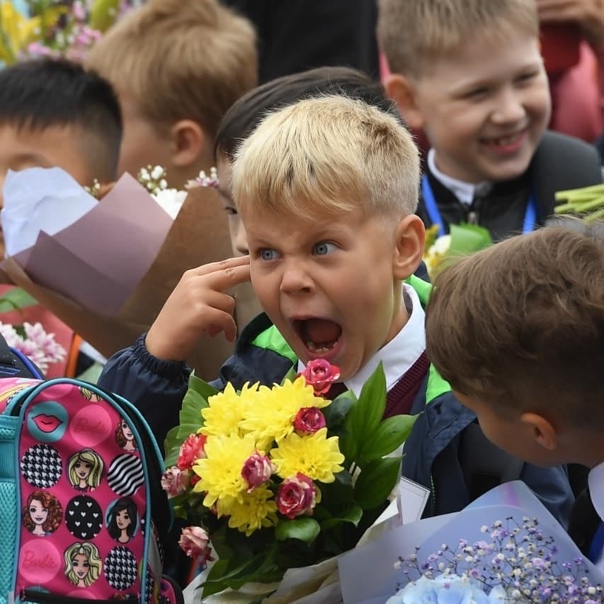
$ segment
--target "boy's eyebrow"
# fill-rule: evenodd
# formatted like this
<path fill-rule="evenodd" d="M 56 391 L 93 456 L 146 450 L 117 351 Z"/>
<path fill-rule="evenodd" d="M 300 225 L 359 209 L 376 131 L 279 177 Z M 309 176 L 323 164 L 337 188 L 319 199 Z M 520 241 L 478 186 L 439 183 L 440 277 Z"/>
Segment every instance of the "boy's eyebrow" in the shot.
<path fill-rule="evenodd" d="M 35 163 L 46 166 L 50 166 L 52 162 L 51 163 L 44 154 L 40 154 L 35 152 L 18 152 L 11 156 L 10 157 L 10 164 L 18 164 L 24 162 L 30 162 Z"/>
<path fill-rule="evenodd" d="M 473 79 L 473 75 L 469 75 L 467 79 L 463 79 L 455 83 L 451 88 L 453 94 L 462 94 L 472 89 L 490 85 L 493 81 L 498 82 L 498 74 L 490 74 L 487 76 L 481 77 L 477 77 Z M 519 67 L 515 71 L 515 76 L 528 71 L 537 70 L 543 65 L 542 61 L 535 60 L 526 63 Z"/>

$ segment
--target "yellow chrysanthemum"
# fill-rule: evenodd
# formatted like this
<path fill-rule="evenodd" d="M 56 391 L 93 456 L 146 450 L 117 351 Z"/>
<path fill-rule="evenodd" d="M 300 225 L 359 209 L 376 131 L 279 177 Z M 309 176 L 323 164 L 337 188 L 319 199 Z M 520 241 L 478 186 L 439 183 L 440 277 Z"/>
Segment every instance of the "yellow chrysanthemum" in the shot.
<path fill-rule="evenodd" d="M 294 432 L 280 442 L 277 448 L 271 451 L 271 457 L 277 468 L 277 474 L 284 479 L 295 475 L 299 472 L 314 480 L 325 483 L 329 483 L 335 480 L 334 475 L 344 469 L 341 465 L 345 460 L 339 449 L 339 440 L 337 436 L 327 438 L 327 429 L 324 428 L 311 435 L 300 436 Z"/>
<path fill-rule="evenodd" d="M 40 39 L 42 34 L 40 17 L 27 18 L 20 14 L 11 2 L 0 2 L 0 23 L 2 30 L 2 36 L 0 36 L 0 60 L 8 64 L 12 63 L 17 60 L 20 52 L 25 50 L 28 44 Z M 53 11 L 53 16 L 56 22 L 55 11 Z"/>
<path fill-rule="evenodd" d="M 248 486 L 242 475 L 242 470 L 244 463 L 256 450 L 254 438 L 250 435 L 243 437 L 232 434 L 228 435 L 209 436 L 205 445 L 206 458 L 197 460 L 193 467 L 194 472 L 202 479 L 194 486 L 194 491 L 206 493 L 203 503 L 206 507 L 210 508 L 219 500 L 227 497 L 238 498 L 245 492 Z"/>
<path fill-rule="evenodd" d="M 293 432 L 293 420 L 300 409 L 311 407 L 323 408 L 330 404 L 329 400 L 314 396 L 313 388 L 307 384 L 303 378 L 299 378 L 292 382 L 288 380 L 281 386 L 274 386 L 270 388 L 261 386 L 253 406 L 248 409 L 248 415 L 241 425 L 241 429 L 254 435 L 259 444 L 259 448 L 265 451 L 269 449 L 273 441 L 280 441 Z"/>
<path fill-rule="evenodd" d="M 217 511 L 219 516 L 228 516 L 228 526 L 243 532 L 248 536 L 255 531 L 265 527 L 275 526 L 277 519 L 277 505 L 273 498 L 273 493 L 264 485 L 255 489 L 249 493 L 244 493 L 242 497 L 238 498 L 228 498 L 217 503 Z"/>
<path fill-rule="evenodd" d="M 250 387 L 246 384 L 239 395 L 229 382 L 224 391 L 208 399 L 209 406 L 201 411 L 204 423 L 199 432 L 206 435 L 218 435 L 241 434 L 240 424 L 258 397 L 257 385 Z"/>

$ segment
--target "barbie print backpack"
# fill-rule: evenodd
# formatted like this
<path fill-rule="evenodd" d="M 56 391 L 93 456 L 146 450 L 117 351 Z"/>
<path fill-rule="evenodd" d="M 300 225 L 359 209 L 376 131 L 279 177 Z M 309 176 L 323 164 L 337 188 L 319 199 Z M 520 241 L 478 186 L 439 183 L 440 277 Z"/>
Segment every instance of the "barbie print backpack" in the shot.
<path fill-rule="evenodd" d="M 0 604 L 61 602 L 77 604 L 93 600 L 105 602 L 125 601 L 140 604 L 176 604 L 182 602 L 181 590 L 162 574 L 163 560 L 160 544 L 165 541 L 171 522 L 170 506 L 161 485 L 163 463 L 159 449 L 143 417 L 128 401 L 82 381 L 64 378 L 46 380 L 12 377 L 0 379 Z"/>

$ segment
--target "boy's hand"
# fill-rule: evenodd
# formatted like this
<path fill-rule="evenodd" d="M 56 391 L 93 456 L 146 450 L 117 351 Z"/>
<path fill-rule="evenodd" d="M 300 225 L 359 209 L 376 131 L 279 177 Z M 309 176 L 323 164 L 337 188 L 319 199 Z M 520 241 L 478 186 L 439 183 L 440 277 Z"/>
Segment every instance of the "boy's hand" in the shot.
<path fill-rule="evenodd" d="M 604 39 L 604 0 L 536 0 L 540 22 L 577 22 L 581 28 L 586 39 L 597 49 L 598 49 Z"/>
<path fill-rule="evenodd" d="M 230 342 L 235 340 L 237 333 L 236 325 L 233 315 L 235 299 L 224 291 L 236 285 L 250 280 L 250 260 L 248 255 L 208 264 L 186 271 L 168 299 L 147 334 L 145 344 L 148 351 L 156 357 L 163 360 L 178 361 L 185 360 L 205 331 L 213 337 L 222 331 Z"/>

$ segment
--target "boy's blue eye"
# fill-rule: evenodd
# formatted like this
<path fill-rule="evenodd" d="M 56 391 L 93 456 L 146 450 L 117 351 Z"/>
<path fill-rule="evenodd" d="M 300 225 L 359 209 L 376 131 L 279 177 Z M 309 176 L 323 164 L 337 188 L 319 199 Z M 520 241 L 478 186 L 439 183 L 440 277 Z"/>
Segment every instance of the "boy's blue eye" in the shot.
<path fill-rule="evenodd" d="M 268 248 L 264 248 L 259 251 L 259 257 L 264 261 L 269 261 L 273 260 L 277 258 L 277 253 L 275 250 Z"/>
<path fill-rule="evenodd" d="M 337 249 L 335 245 L 331 243 L 325 242 L 320 242 L 314 246 L 313 251 L 314 254 L 320 256 L 326 255 L 336 250 Z"/>

